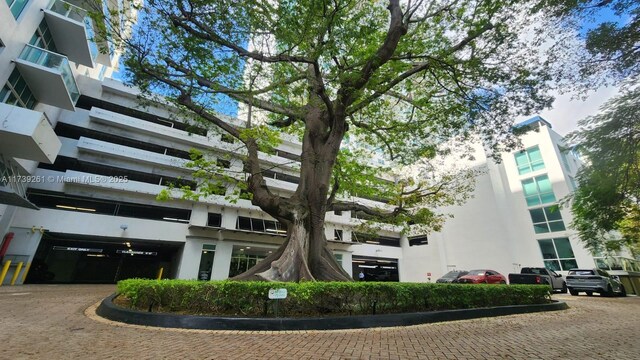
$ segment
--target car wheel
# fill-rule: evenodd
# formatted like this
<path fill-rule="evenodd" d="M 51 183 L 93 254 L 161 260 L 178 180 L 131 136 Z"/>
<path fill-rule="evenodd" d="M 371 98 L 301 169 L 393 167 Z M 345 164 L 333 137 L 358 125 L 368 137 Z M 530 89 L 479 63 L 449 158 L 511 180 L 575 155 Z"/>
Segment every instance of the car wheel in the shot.
<path fill-rule="evenodd" d="M 626 297 L 626 290 L 624 286 L 624 285 L 621 284 L 620 287 L 621 292 L 620 292 L 619 296 L 622 297 Z"/>
<path fill-rule="evenodd" d="M 592 291 L 588 291 L 586 292 L 587 296 L 592 296 L 593 294 L 593 292 Z"/>
<path fill-rule="evenodd" d="M 611 285 L 610 284 L 607 286 L 607 290 L 600 293 L 601 296 L 605 296 L 607 297 L 614 296 L 614 293 Z"/>
<path fill-rule="evenodd" d="M 579 295 L 579 291 L 571 289 L 569 289 L 569 293 L 573 296 L 577 296 Z"/>
<path fill-rule="evenodd" d="M 563 284 L 562 288 L 560 292 L 564 294 L 568 293 L 567 292 L 567 287 L 566 282 L 563 282 Z"/>

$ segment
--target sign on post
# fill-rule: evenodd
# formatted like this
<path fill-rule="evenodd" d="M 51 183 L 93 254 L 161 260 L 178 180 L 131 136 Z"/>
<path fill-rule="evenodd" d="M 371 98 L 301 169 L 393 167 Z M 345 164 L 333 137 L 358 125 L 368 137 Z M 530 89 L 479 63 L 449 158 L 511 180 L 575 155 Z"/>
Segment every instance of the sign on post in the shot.
<path fill-rule="evenodd" d="M 279 289 L 269 289 L 268 295 L 269 299 L 285 299 L 287 296 L 287 290 L 286 288 L 283 288 Z"/>

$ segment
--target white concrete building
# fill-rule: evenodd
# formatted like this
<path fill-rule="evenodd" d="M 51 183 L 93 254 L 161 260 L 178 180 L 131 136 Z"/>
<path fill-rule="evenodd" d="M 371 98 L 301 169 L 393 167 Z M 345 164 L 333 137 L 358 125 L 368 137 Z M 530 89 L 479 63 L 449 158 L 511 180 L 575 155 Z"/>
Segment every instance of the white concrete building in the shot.
<path fill-rule="evenodd" d="M 111 282 L 130 277 L 156 277 L 194 279 L 225 279 L 247 269 L 279 246 L 284 237 L 278 224 L 247 200 L 228 201 L 232 187 L 199 202 L 183 200 L 157 201 L 155 196 L 169 183 L 191 186 L 190 171 L 184 167 L 192 147 L 218 159 L 218 164 L 236 173 L 242 170 L 238 147 L 216 132 L 189 123 L 165 106 L 140 106 L 135 91 L 108 77 L 117 61 L 117 54 L 100 54 L 91 40 L 91 23 L 82 9 L 57 1 L 32 0 L 0 2 L 0 38 L 5 46 L 0 51 L 0 84 L 5 84 L 0 95 L 0 167 L 4 181 L 0 183 L 0 235 L 3 239 L 3 265 L 10 261 L 4 283 L 36 283 Z M 490 160 L 478 145 L 473 166 L 485 170 L 477 179 L 475 195 L 465 206 L 442 210 L 455 214 L 441 232 L 410 239 L 391 229 L 375 238 L 353 235 L 358 213 L 328 214 L 326 232 L 334 252 L 346 271 L 355 276 L 362 270 L 368 279 L 430 282 L 452 269 L 494 269 L 506 275 L 524 266 L 546 266 L 563 272 L 572 267 L 595 267 L 594 259 L 568 228 L 572 214 L 554 206 L 571 191 L 579 162 L 546 120 L 537 117 L 524 124 L 532 129 L 522 138 L 523 149 L 503 155 L 500 165 Z M 261 154 L 262 161 L 271 169 L 265 172 L 274 191 L 286 196 L 295 190 L 301 146 L 293 138 L 285 138 L 275 155 Z M 127 6 L 128 1 L 104 4 Z"/>

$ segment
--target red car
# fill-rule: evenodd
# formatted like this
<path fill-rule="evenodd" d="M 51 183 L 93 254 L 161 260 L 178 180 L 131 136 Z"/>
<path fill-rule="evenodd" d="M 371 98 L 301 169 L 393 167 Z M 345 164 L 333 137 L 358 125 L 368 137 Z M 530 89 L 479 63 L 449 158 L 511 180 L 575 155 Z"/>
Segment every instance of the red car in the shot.
<path fill-rule="evenodd" d="M 494 284 L 506 284 L 507 282 L 506 277 L 496 271 L 492 270 L 483 269 L 481 270 L 472 270 L 466 275 L 459 278 L 457 282 L 460 283 L 477 284 L 481 283 Z"/>

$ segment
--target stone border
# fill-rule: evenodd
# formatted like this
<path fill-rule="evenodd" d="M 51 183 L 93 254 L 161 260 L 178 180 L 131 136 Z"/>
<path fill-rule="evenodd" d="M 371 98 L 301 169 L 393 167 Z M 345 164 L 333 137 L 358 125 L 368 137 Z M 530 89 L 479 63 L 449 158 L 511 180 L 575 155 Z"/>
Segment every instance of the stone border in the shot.
<path fill-rule="evenodd" d="M 159 327 L 210 330 L 247 330 L 270 331 L 293 330 L 332 330 L 419 325 L 419 324 L 479 318 L 548 311 L 564 310 L 569 308 L 565 302 L 555 301 L 549 304 L 521 305 L 425 312 L 393 314 L 346 316 L 319 318 L 249 318 L 217 317 L 163 313 L 145 312 L 126 309 L 115 305 L 112 300 L 118 295 L 114 294 L 103 300 L 96 310 L 98 315 L 107 319 L 124 323 Z"/>

